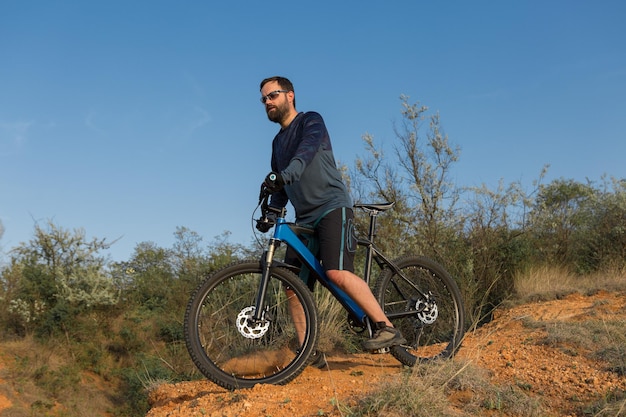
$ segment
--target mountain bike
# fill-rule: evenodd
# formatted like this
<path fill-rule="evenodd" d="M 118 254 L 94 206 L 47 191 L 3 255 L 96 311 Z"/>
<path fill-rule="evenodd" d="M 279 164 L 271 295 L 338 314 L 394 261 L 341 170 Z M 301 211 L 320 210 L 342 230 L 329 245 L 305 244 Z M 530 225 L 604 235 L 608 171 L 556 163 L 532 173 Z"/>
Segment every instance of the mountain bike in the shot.
<path fill-rule="evenodd" d="M 302 270 L 275 258 L 278 248 L 283 244 L 293 249 L 302 263 L 317 280 L 330 291 L 348 313 L 348 322 L 351 328 L 372 338 L 375 326 L 353 299 L 328 279 L 322 266 L 303 240 L 313 234 L 313 229 L 285 221 L 286 209 L 276 209 L 268 205 L 269 192 L 263 189 L 260 198 L 261 222 L 271 222 L 273 232 L 260 259 L 235 262 L 207 276 L 193 292 L 187 306 L 184 319 L 184 330 L 186 346 L 193 362 L 203 375 L 226 389 L 249 388 L 257 384 L 286 384 L 295 378 L 314 360 L 319 334 L 319 318 L 312 291 L 299 276 Z M 453 278 L 437 263 L 423 256 L 404 256 L 391 261 L 374 243 L 377 216 L 392 207 L 394 203 L 355 204 L 354 208 L 369 213 L 369 229 L 367 238 L 358 238 L 358 245 L 365 248 L 364 280 L 371 286 L 370 276 L 374 263 L 381 269 L 372 291 L 388 318 L 407 340 L 407 344 L 385 349 L 404 365 L 412 366 L 419 362 L 452 357 L 460 346 L 464 333 L 464 310 L 461 294 Z"/>

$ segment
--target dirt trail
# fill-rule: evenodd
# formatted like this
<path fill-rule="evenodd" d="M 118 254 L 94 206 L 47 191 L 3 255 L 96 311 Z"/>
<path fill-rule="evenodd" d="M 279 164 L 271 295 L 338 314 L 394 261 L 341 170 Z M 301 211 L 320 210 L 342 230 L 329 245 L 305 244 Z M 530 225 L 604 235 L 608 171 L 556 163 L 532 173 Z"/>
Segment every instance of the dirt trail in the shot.
<path fill-rule="evenodd" d="M 599 394 L 617 388 L 626 390 L 626 378 L 605 371 L 605 365 L 586 358 L 583 353 L 573 356 L 560 346 L 551 346 L 539 342 L 545 338 L 546 332 L 541 326 L 531 327 L 522 325 L 525 320 L 548 322 L 600 320 L 626 320 L 626 294 L 602 293 L 587 297 L 575 293 L 561 300 L 529 304 L 498 312 L 491 323 L 467 335 L 458 357 L 470 360 L 478 366 L 488 370 L 494 383 L 513 385 L 524 384 L 529 394 L 539 398 L 551 415 L 564 416 L 571 414 L 576 404 L 573 400 L 585 403 Z M 208 381 L 197 381 L 161 386 L 152 392 L 150 397 L 152 408 L 146 417 L 207 416 L 255 416 L 266 417 L 319 416 L 341 416 L 335 404 L 351 405 L 375 388 L 378 382 L 397 377 L 403 367 L 390 355 L 373 355 L 367 354 L 345 355 L 327 355 L 328 369 L 320 370 L 310 367 L 292 382 L 284 386 L 258 385 L 251 389 L 229 392 Z"/>

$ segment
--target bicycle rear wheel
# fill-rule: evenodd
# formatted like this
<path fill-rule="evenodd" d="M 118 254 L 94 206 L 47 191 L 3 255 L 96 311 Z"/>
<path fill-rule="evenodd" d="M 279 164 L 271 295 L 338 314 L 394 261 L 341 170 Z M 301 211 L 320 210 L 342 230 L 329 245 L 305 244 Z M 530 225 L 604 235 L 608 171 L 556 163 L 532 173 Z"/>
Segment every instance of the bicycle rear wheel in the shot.
<path fill-rule="evenodd" d="M 194 363 L 204 376 L 227 389 L 248 388 L 260 383 L 275 384 L 285 384 L 301 373 L 311 359 L 318 339 L 318 322 L 316 309 L 311 292 L 295 274 L 283 268 L 272 268 L 267 287 L 264 312 L 260 321 L 253 320 L 256 299 L 260 286 L 262 269 L 259 261 L 242 261 L 230 265 L 206 278 L 193 293 L 186 310 L 184 324 L 186 346 Z M 292 316 L 293 305 L 301 305 L 300 314 Z M 297 328 L 303 336 L 304 343 L 299 344 Z"/>
<path fill-rule="evenodd" d="M 459 289 L 452 277 L 437 263 L 427 258 L 419 256 L 405 256 L 394 261 L 402 274 L 396 274 L 387 268 L 379 277 L 374 291 L 378 301 L 395 327 L 399 329 L 407 340 L 407 345 L 392 347 L 391 352 L 400 362 L 408 366 L 412 366 L 419 361 L 452 357 L 460 346 L 464 333 L 464 307 Z"/>

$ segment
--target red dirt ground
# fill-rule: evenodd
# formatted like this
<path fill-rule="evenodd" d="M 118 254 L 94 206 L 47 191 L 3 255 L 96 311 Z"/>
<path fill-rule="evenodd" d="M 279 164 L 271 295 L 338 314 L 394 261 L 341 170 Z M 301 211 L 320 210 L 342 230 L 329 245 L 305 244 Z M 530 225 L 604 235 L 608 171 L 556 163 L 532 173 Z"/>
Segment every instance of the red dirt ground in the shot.
<path fill-rule="evenodd" d="M 562 300 L 534 303 L 498 311 L 493 321 L 466 336 L 461 350 L 457 356 L 489 371 L 493 383 L 509 385 L 524 383 L 530 396 L 539 398 L 550 416 L 571 416 L 575 406 L 571 399 L 577 399 L 579 404 L 594 399 L 597 395 L 618 388 L 626 391 L 626 378 L 604 370 L 605 366 L 580 354 L 574 357 L 563 352 L 561 348 L 535 342 L 545 338 L 545 329 L 524 327 L 522 321 L 528 319 L 543 322 L 602 320 L 626 320 L 626 294 L 601 292 L 592 296 L 571 295 Z M 402 367 L 391 355 L 356 354 L 352 355 L 332 354 L 327 356 L 328 369 L 321 370 L 310 367 L 292 382 L 284 386 L 258 385 L 253 388 L 230 392 L 208 381 L 196 381 L 160 386 L 149 394 L 152 408 L 145 417 L 234 416 L 286 417 L 299 416 L 342 416 L 336 404 L 351 405 L 375 388 L 378 382 L 398 377 Z M 450 398 L 452 404 L 459 399 Z"/>

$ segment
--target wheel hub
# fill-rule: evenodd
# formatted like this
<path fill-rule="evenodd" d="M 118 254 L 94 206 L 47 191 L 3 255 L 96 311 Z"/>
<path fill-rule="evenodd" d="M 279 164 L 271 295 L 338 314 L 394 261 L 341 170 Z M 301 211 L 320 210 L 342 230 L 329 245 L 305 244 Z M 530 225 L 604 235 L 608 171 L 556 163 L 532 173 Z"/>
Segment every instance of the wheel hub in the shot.
<path fill-rule="evenodd" d="M 426 300 L 417 300 L 415 307 L 419 312 L 417 315 L 420 321 L 425 324 L 430 324 L 434 323 L 437 319 L 438 315 L 438 308 L 436 303 L 430 297 Z"/>
<path fill-rule="evenodd" d="M 257 339 L 263 337 L 269 328 L 270 322 L 266 319 L 256 320 L 253 317 L 255 310 L 255 306 L 250 306 L 243 309 L 238 315 L 236 321 L 237 328 L 241 335 L 250 339 Z"/>

